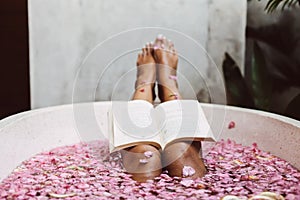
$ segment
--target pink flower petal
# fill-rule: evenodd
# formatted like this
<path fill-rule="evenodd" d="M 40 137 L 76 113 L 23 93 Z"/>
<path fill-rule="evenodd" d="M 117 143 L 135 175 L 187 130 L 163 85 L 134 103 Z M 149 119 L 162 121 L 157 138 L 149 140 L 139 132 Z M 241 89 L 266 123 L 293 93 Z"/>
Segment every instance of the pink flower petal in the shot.
<path fill-rule="evenodd" d="M 153 152 L 151 151 L 148 151 L 144 152 L 145 157 L 147 158 L 151 158 L 153 156 Z"/>
<path fill-rule="evenodd" d="M 181 181 L 180 180 L 180 184 L 181 184 L 186 187 L 189 187 L 193 185 L 194 183 L 194 181 L 190 179 L 185 179 Z"/>
<path fill-rule="evenodd" d="M 182 173 L 183 177 L 187 177 L 192 176 L 195 174 L 195 169 L 189 166 L 184 166 L 182 170 Z"/>
<path fill-rule="evenodd" d="M 266 195 L 265 191 L 271 191 L 279 197 L 284 197 L 288 200 L 295 199 L 300 199 L 300 172 L 285 161 L 259 149 L 256 144 L 249 146 L 243 146 L 231 140 L 223 140 L 216 143 L 207 155 L 203 158 L 208 172 L 204 177 L 193 180 L 179 177 L 169 177 L 167 170 L 157 177 L 144 183 L 138 183 L 131 178 L 132 176 L 122 167 L 122 158 L 120 153 L 110 154 L 108 141 L 97 141 L 56 148 L 50 151 L 39 154 L 25 161 L 0 183 L 0 199 L 34 199 L 45 200 L 51 198 L 76 200 L 77 199 L 205 199 L 212 200 L 231 195 L 241 199 L 248 199 L 256 195 Z M 187 165 L 182 168 L 182 174 L 188 177 L 195 173 L 195 169 Z M 141 161 L 147 163 L 153 152 L 145 152 L 144 157 Z"/>
<path fill-rule="evenodd" d="M 235 122 L 233 121 L 231 121 L 228 126 L 228 130 L 229 129 L 235 128 Z"/>
<path fill-rule="evenodd" d="M 148 160 L 147 159 L 141 159 L 138 161 L 142 164 L 144 164 L 148 163 Z"/>
<path fill-rule="evenodd" d="M 170 75 L 169 74 L 169 79 L 177 81 L 178 78 L 176 77 L 178 76 Z"/>

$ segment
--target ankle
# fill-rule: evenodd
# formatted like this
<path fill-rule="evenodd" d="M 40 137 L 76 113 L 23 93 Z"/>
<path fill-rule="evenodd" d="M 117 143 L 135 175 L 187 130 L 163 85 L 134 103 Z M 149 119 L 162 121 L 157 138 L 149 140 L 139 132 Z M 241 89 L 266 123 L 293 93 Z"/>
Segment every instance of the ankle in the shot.
<path fill-rule="evenodd" d="M 173 100 L 177 100 L 182 99 L 178 89 L 177 87 L 172 87 L 172 88 L 160 85 L 158 86 L 159 88 L 159 93 L 158 91 L 159 99 L 163 102 Z"/>
<path fill-rule="evenodd" d="M 155 82 L 151 81 L 143 81 L 137 80 L 135 83 L 135 89 L 136 91 L 145 92 L 141 89 L 150 89 L 154 88 L 155 84 Z"/>
<path fill-rule="evenodd" d="M 134 94 L 132 99 L 135 100 L 144 100 L 150 102 L 148 103 L 153 103 L 153 102 L 156 97 L 155 93 L 154 92 L 154 84 L 143 84 L 145 85 L 140 85 L 136 87 Z"/>

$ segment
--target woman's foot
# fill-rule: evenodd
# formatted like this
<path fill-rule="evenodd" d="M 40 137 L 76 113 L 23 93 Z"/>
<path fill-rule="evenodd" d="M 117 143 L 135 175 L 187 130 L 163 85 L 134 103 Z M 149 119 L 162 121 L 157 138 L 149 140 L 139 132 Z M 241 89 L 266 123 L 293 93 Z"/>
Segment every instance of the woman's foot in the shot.
<path fill-rule="evenodd" d="M 162 170 L 161 157 L 161 152 L 154 147 L 155 146 L 147 145 L 138 145 L 136 146 L 126 150 L 122 150 L 121 152 L 123 161 L 123 165 L 127 172 L 131 174 L 133 179 L 139 182 L 146 182 L 144 181 L 153 179 L 161 174 Z"/>
<path fill-rule="evenodd" d="M 197 178 L 202 177 L 206 174 L 206 169 L 202 159 L 200 155 L 201 155 L 201 143 L 199 142 L 179 142 L 168 145 L 163 152 L 162 156 L 164 165 L 168 171 L 170 176 L 182 177 Z"/>
<path fill-rule="evenodd" d="M 135 93 L 133 99 L 141 99 L 146 100 L 152 103 L 155 98 L 155 94 L 154 89 L 156 78 L 156 67 L 154 57 L 153 57 L 151 52 L 153 49 L 153 45 L 149 43 L 147 43 L 144 48 L 143 48 L 141 53 L 138 54 L 137 63 L 137 79 L 135 85 Z"/>
<path fill-rule="evenodd" d="M 157 67 L 157 79 L 159 91 L 158 94 L 161 101 L 164 102 L 170 100 L 181 99 L 178 89 L 177 80 L 177 72 L 178 57 L 176 49 L 175 50 L 174 45 L 172 42 L 161 35 L 156 38 L 154 45 L 154 49 L 153 53 Z"/>

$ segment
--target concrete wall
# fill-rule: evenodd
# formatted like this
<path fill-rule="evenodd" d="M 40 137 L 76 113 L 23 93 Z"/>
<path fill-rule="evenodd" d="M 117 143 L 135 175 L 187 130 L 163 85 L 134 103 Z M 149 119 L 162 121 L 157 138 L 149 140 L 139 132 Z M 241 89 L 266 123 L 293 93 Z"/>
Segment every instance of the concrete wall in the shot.
<path fill-rule="evenodd" d="M 282 48 L 275 48 L 262 42 L 258 43 L 261 47 L 267 63 L 266 66 L 269 70 L 271 75 L 277 79 L 276 84 L 272 91 L 272 97 L 269 111 L 286 115 L 300 120 L 300 117 L 295 114 L 287 112 L 288 105 L 300 92 L 299 82 L 293 81 L 299 79 L 299 71 L 294 69 L 300 69 L 300 24 L 300 7 L 298 6 L 282 9 L 282 2 L 272 13 L 268 13 L 264 10 L 269 0 L 256 1 L 258 0 L 253 0 L 248 3 L 247 10 L 247 25 L 253 29 L 257 29 L 257 33 L 261 35 L 268 35 L 268 37 L 273 39 L 274 44 L 279 41 Z M 249 41 L 247 49 L 250 53 L 252 47 L 250 39 Z M 281 65 L 285 67 L 285 71 L 279 70 Z M 247 57 L 247 62 L 251 63 L 251 58 Z M 272 35 L 269 33 L 275 33 L 277 36 Z M 251 76 L 246 73 L 246 78 Z M 250 68 L 248 64 L 245 68 Z"/>
<path fill-rule="evenodd" d="M 246 0 L 166 0 L 160 1 L 142 0 L 91 0 L 87 1 L 81 0 L 29 0 L 30 56 L 31 102 L 31 107 L 36 108 L 75 102 L 107 100 L 128 100 L 133 92 L 136 57 L 141 47 L 147 42 L 154 40 L 155 36 L 160 33 L 164 34 L 174 42 L 180 56 L 179 67 L 179 84 L 184 97 L 195 99 L 200 90 L 202 100 L 208 95 L 214 102 L 225 103 L 224 88 L 220 71 L 224 52 L 228 51 L 237 61 L 238 65 L 243 66 L 244 60 L 245 38 L 244 34 L 246 22 Z"/>

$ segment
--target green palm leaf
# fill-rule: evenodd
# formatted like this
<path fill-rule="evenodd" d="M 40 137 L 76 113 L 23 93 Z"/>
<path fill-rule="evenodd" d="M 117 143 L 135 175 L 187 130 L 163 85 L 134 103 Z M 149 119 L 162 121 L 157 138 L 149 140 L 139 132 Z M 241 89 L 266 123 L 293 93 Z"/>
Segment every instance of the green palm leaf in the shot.
<path fill-rule="evenodd" d="M 266 11 L 270 13 L 277 9 L 279 5 L 282 4 L 281 10 L 282 9 L 283 11 L 286 7 L 290 7 L 296 5 L 298 3 L 300 6 L 300 0 L 269 0 L 267 4 L 266 5 L 265 10 L 268 10 Z"/>
<path fill-rule="evenodd" d="M 264 110 L 269 110 L 273 83 L 267 68 L 266 66 L 266 62 L 265 57 L 261 49 L 258 44 L 254 41 L 254 50 L 253 48 L 254 54 L 252 60 L 251 72 L 252 92 L 256 108 Z"/>
<path fill-rule="evenodd" d="M 225 53 L 225 58 L 223 61 L 223 65 L 222 65 L 225 82 L 227 100 L 227 104 L 230 105 L 240 106 L 241 107 L 254 108 L 254 103 L 252 95 L 247 86 L 246 82 L 241 73 L 239 68 L 236 63 L 228 53 Z"/>
<path fill-rule="evenodd" d="M 285 115 L 289 116 L 290 117 L 294 118 L 298 120 L 300 120 L 300 94 L 298 94 L 289 104 L 287 107 L 286 112 L 285 110 Z"/>

